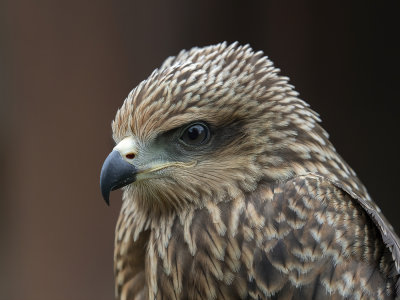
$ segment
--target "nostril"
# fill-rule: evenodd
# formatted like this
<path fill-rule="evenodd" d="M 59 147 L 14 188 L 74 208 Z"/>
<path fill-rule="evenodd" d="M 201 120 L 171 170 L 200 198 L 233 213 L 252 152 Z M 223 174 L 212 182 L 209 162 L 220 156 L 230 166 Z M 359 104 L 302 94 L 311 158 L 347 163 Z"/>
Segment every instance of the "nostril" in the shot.
<path fill-rule="evenodd" d="M 134 159 L 135 158 L 135 154 L 133 153 L 129 153 L 124 156 L 128 159 Z"/>

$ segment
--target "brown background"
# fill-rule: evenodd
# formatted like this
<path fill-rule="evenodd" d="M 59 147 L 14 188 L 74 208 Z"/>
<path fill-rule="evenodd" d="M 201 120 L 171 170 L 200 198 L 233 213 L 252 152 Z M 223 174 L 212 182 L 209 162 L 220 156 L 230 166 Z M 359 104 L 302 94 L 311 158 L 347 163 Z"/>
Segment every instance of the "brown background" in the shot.
<path fill-rule="evenodd" d="M 202 1 L 200 6 L 188 1 L 109 1 L 3 0 L 0 4 L 0 266 L 0 299 L 113 299 L 112 255 L 115 224 L 120 205 L 120 192 L 113 193 L 110 209 L 102 201 L 99 190 L 99 173 L 103 160 L 112 148 L 110 123 L 116 111 L 130 90 L 149 75 L 167 56 L 176 54 L 180 49 L 216 43 L 221 41 L 250 43 L 255 50 L 263 50 L 289 76 L 301 95 L 320 115 L 338 150 L 357 172 L 396 230 L 400 233 L 399 204 L 398 109 L 398 50 L 394 46 L 399 37 L 396 10 L 387 3 L 371 4 L 364 2 L 350 6 L 331 1 L 332 6 L 282 1 L 247 1 L 245 6 L 226 1 Z"/>

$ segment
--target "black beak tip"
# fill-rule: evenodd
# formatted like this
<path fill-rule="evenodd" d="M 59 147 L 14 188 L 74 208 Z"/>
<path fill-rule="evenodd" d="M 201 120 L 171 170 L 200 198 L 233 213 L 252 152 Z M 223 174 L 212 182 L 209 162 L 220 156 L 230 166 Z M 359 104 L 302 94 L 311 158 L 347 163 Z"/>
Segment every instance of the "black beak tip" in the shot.
<path fill-rule="evenodd" d="M 107 206 L 110 206 L 109 200 L 109 196 L 110 192 L 108 191 L 102 190 L 102 195 L 105 202 L 106 202 Z"/>
<path fill-rule="evenodd" d="M 109 198 L 111 189 L 107 183 L 107 180 L 105 179 L 103 173 L 104 175 L 103 169 L 104 171 L 104 166 L 103 166 L 100 178 L 100 187 L 102 196 L 107 205 L 109 206 Z"/>

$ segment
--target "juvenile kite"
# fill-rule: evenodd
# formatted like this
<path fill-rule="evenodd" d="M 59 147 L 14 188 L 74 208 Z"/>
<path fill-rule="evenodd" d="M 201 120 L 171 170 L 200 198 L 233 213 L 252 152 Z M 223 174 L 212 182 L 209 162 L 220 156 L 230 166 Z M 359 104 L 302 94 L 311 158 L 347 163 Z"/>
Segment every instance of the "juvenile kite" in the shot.
<path fill-rule="evenodd" d="M 109 191 L 124 187 L 122 208 L 117 225 L 115 241 L 115 263 L 116 299 L 393 299 L 399 295 L 400 254 L 399 239 L 354 172 L 338 154 L 328 139 L 328 134 L 319 126 L 320 118 L 308 106 L 268 58 L 246 46 L 221 44 L 193 49 L 169 58 L 131 92 L 117 113 L 112 126 L 116 146 L 104 162 L 100 179 L 101 191 L 108 204 Z"/>

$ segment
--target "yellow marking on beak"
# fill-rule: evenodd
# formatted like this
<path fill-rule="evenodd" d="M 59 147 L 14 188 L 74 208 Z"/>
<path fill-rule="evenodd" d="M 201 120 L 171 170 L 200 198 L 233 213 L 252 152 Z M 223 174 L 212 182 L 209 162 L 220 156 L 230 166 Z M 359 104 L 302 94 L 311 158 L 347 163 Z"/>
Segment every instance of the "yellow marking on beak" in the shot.
<path fill-rule="evenodd" d="M 191 161 L 191 162 L 184 163 L 186 162 L 171 162 L 159 165 L 156 166 L 142 171 L 139 171 L 138 174 L 144 174 L 153 172 L 157 171 L 170 167 L 179 167 L 186 168 L 195 166 L 197 163 L 197 161 Z"/>

